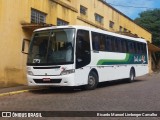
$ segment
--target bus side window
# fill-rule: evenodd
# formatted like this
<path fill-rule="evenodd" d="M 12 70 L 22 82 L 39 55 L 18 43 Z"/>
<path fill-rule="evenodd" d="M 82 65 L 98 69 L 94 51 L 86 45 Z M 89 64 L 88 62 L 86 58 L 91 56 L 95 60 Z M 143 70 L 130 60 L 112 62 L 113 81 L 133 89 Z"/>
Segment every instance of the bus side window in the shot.
<path fill-rule="evenodd" d="M 118 52 L 118 41 L 116 37 L 114 40 L 114 45 L 115 43 L 114 48 L 114 52 Z"/>
<path fill-rule="evenodd" d="M 146 54 L 147 53 L 146 49 L 146 45 L 147 44 L 143 43 L 143 54 Z"/>
<path fill-rule="evenodd" d="M 131 44 L 132 48 L 132 54 L 136 53 L 135 52 L 134 46 L 134 42 L 132 40 Z"/>
<path fill-rule="evenodd" d="M 126 51 L 126 53 L 129 53 L 128 41 L 127 40 L 123 40 L 125 41 Z"/>
<path fill-rule="evenodd" d="M 128 52 L 131 53 L 131 46 L 129 41 L 127 42 L 128 46 Z"/>
<path fill-rule="evenodd" d="M 105 36 L 102 34 L 100 34 L 100 51 L 104 51 L 105 49 Z"/>
<path fill-rule="evenodd" d="M 142 43 L 142 53 L 145 53 L 145 43 Z"/>
<path fill-rule="evenodd" d="M 110 53 L 111 49 L 111 43 L 110 36 L 107 36 L 106 34 L 105 39 L 105 51 L 109 51 Z"/>
<path fill-rule="evenodd" d="M 138 53 L 143 53 L 143 44 L 139 42 L 138 41 L 137 47 L 138 45 Z"/>
<path fill-rule="evenodd" d="M 126 45 L 126 41 L 123 39 L 121 39 L 122 52 L 125 53 L 127 52 Z"/>
<path fill-rule="evenodd" d="M 99 35 L 100 34 L 92 32 L 92 42 L 93 50 L 99 51 L 100 47 L 99 38 L 100 40 Z"/>
<path fill-rule="evenodd" d="M 134 51 L 136 55 L 137 53 L 137 46 L 136 42 L 132 42 L 134 43 Z"/>
<path fill-rule="evenodd" d="M 116 46 L 116 52 L 122 52 L 122 50 L 121 39 L 120 38 L 116 38 L 115 44 Z"/>
<path fill-rule="evenodd" d="M 115 37 L 111 36 L 110 39 L 111 37 L 111 52 L 115 52 Z"/>
<path fill-rule="evenodd" d="M 140 43 L 140 53 L 143 53 L 143 43 Z"/>
<path fill-rule="evenodd" d="M 137 52 L 140 53 L 141 52 L 140 48 L 140 44 L 141 43 L 137 42 Z"/>
<path fill-rule="evenodd" d="M 129 41 L 128 44 L 129 53 L 134 53 L 133 44 L 133 42 Z"/>

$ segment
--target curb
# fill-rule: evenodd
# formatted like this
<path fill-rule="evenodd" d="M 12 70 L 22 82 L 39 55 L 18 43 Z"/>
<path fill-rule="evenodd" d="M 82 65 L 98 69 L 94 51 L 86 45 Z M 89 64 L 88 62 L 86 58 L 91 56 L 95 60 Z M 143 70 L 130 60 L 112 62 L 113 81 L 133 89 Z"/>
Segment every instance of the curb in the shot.
<path fill-rule="evenodd" d="M 3 96 L 11 96 L 11 95 L 20 94 L 20 93 L 28 92 L 33 90 L 41 90 L 42 88 L 41 89 L 28 89 L 28 90 L 19 90 L 19 91 L 12 91 L 12 92 L 0 93 L 0 97 L 3 97 Z M 44 89 L 44 88 L 43 88 Z"/>

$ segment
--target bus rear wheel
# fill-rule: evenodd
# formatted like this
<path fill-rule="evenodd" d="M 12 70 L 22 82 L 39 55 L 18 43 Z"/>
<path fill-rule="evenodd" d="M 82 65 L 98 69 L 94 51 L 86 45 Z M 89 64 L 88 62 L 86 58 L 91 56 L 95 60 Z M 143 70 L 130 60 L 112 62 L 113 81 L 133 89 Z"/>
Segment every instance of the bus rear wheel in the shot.
<path fill-rule="evenodd" d="M 128 82 L 132 83 L 130 82 L 133 82 L 135 79 L 135 72 L 133 68 L 132 70 L 131 68 L 129 77 Z"/>
<path fill-rule="evenodd" d="M 98 82 L 98 78 L 97 74 L 93 71 L 92 70 L 89 74 L 88 79 L 88 83 L 85 87 L 86 90 L 94 90 L 97 86 Z"/>

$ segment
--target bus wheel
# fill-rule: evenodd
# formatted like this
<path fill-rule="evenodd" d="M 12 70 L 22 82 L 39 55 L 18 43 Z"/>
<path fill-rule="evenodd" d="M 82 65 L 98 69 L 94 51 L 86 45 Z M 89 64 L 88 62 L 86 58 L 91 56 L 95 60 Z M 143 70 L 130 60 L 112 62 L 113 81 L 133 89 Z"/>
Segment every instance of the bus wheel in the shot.
<path fill-rule="evenodd" d="M 85 87 L 86 90 L 92 90 L 96 88 L 98 83 L 98 77 L 96 73 L 92 71 L 89 73 L 88 79 L 88 83 Z"/>
<path fill-rule="evenodd" d="M 130 76 L 128 81 L 130 82 L 130 83 L 134 81 L 135 77 L 135 74 L 134 69 L 131 69 L 130 72 Z"/>

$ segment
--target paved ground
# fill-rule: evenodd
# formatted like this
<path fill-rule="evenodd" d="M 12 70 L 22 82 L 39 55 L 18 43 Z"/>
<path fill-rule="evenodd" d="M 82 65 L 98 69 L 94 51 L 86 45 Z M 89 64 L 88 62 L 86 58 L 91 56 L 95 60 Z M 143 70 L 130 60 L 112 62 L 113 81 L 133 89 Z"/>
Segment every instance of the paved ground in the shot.
<path fill-rule="evenodd" d="M 109 82 L 104 83 L 100 85 L 99 86 L 96 90 L 88 91 L 84 91 L 80 89 L 76 89 L 72 90 L 67 88 L 61 89 L 63 90 L 47 89 L 39 90 L 8 96 L 6 96 L 0 97 L 0 111 L 160 111 L 160 73 L 155 73 L 157 74 L 148 75 L 141 77 L 137 78 L 135 82 L 133 83 L 126 83 L 125 81 Z M 95 120 L 100 119 L 104 119 L 125 120 L 132 119 L 130 120 L 135 120 L 136 118 L 102 118 L 94 117 L 96 118 L 91 118 L 73 118 L 79 120 L 82 119 L 90 120 L 95 119 Z M 156 120 L 160 119 L 160 118 L 138 118 L 140 119 L 147 120 L 145 119 L 152 120 L 150 119 Z M 67 120 L 74 119 L 72 118 L 68 118 L 65 117 L 61 118 L 53 118 L 56 119 L 64 119 L 62 120 L 69 119 Z M 54 119 L 52 118 L 46 118 L 49 119 Z"/>

